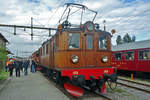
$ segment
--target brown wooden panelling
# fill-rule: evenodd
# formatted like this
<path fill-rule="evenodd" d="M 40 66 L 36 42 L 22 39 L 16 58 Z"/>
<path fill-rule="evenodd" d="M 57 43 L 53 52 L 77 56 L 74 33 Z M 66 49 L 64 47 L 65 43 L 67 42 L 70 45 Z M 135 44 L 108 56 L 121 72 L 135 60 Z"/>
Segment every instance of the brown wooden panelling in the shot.
<path fill-rule="evenodd" d="M 50 40 L 49 45 L 48 54 L 44 55 L 40 55 L 40 62 L 43 66 L 47 67 L 46 66 L 50 68 L 54 67 L 58 69 L 59 68 L 78 68 L 85 67 L 83 68 L 94 67 L 104 67 L 111 66 L 110 61 L 111 63 L 111 38 L 108 34 L 108 48 L 107 50 L 101 49 L 99 49 L 98 44 L 98 39 L 99 35 L 103 34 L 102 32 L 98 32 L 100 33 L 94 31 L 90 32 L 84 32 L 87 34 L 92 34 L 94 38 L 93 45 L 93 49 L 91 50 L 87 50 L 86 47 L 86 37 L 83 32 L 80 32 L 80 44 L 80 48 L 78 49 L 68 49 L 68 34 L 69 32 L 65 31 L 60 31 L 62 32 L 58 32 L 59 40 L 58 42 L 59 46 L 58 50 L 54 51 L 55 47 L 55 43 L 54 42 L 55 36 Z M 73 64 L 71 60 L 71 56 L 73 55 L 77 55 L 79 58 L 79 62 L 77 64 Z M 109 59 L 107 63 L 103 63 L 102 61 L 102 57 L 104 56 L 108 56 L 108 60 Z M 75 31 L 71 32 L 71 30 L 70 33 L 79 33 L 78 31 Z M 50 46 L 51 41 L 52 43 L 52 47 Z M 41 54 L 42 52 L 42 50 L 44 49 L 40 49 Z"/>
<path fill-rule="evenodd" d="M 73 51 L 68 51 L 67 53 L 65 52 L 57 52 L 55 55 L 55 66 L 62 68 L 63 67 L 75 67 L 75 68 L 79 67 L 77 68 L 82 67 L 91 67 L 95 66 L 99 67 L 110 66 L 110 61 L 109 59 L 107 63 L 103 63 L 102 61 L 102 57 L 105 55 L 106 57 L 107 55 L 110 60 L 110 52 L 97 52 L 95 56 L 95 53 L 91 51 L 86 51 L 86 56 L 84 53 Z M 73 64 L 71 60 L 71 56 L 73 55 L 77 55 L 79 58 L 79 62 L 77 64 Z"/>

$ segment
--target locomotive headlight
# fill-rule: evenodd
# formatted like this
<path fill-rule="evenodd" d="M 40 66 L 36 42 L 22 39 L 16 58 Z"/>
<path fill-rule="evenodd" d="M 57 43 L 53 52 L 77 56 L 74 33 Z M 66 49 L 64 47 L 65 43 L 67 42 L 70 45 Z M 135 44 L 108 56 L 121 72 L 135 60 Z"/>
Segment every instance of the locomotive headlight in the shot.
<path fill-rule="evenodd" d="M 71 58 L 71 59 L 73 63 L 77 63 L 79 61 L 79 57 L 75 55 L 74 54 Z"/>
<path fill-rule="evenodd" d="M 106 56 L 105 55 L 102 59 L 102 60 L 104 63 L 108 62 L 108 57 Z"/>

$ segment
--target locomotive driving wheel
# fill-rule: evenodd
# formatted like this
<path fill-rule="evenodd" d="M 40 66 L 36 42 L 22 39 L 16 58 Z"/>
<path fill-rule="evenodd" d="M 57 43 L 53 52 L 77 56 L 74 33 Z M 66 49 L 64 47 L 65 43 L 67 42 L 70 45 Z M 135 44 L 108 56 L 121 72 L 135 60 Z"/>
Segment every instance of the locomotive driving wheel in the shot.
<path fill-rule="evenodd" d="M 53 70 L 52 74 L 53 72 L 52 77 L 52 79 L 55 81 L 53 82 L 59 83 L 59 77 L 60 79 L 59 73 L 60 72 L 58 72 L 54 70 Z"/>

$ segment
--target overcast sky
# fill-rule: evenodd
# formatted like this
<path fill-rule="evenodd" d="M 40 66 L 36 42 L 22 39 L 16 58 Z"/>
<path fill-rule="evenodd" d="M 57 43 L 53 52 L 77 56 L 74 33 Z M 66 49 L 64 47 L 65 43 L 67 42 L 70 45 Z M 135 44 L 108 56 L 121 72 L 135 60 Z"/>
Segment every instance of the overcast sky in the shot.
<path fill-rule="evenodd" d="M 106 30 L 110 32 L 112 28 L 116 30 L 116 34 L 112 37 L 112 42 L 115 46 L 116 42 L 116 38 L 118 34 L 122 36 L 128 32 L 131 36 L 135 35 L 137 39 L 136 40 L 138 41 L 143 40 L 150 39 L 150 0 L 8 0 L 0 0 L 0 23 L 3 24 L 29 25 L 30 25 L 31 17 L 33 17 L 33 22 L 34 26 L 49 27 L 53 27 L 55 28 L 62 13 L 64 9 L 63 5 L 68 2 L 84 4 L 85 5 L 89 8 L 98 12 L 98 14 L 95 20 L 95 22 L 100 24 L 101 30 L 103 26 L 103 20 L 106 20 Z M 6 46 L 16 55 L 23 56 L 27 56 L 31 54 L 31 53 L 39 48 L 43 41 L 44 41 L 50 38 L 46 35 L 48 35 L 48 32 L 44 30 L 34 30 L 34 37 L 32 42 L 31 38 L 29 34 L 31 30 L 26 28 L 25 32 L 23 29 L 17 29 L 17 34 L 23 34 L 14 36 L 13 33 L 13 28 L 8 28 L 0 27 L 0 33 L 2 33 L 10 43 Z M 79 18 L 79 16 L 73 16 L 75 24 Z M 85 20 L 89 18 L 89 16 L 85 16 Z M 41 35 L 43 36 L 38 36 Z"/>

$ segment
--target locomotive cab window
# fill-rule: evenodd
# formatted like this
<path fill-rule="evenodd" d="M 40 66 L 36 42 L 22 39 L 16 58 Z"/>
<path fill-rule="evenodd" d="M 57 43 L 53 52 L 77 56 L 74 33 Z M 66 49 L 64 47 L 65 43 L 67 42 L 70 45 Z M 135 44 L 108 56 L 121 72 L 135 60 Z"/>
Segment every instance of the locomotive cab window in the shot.
<path fill-rule="evenodd" d="M 46 46 L 46 54 L 48 54 L 48 43 Z"/>
<path fill-rule="evenodd" d="M 128 60 L 134 60 L 134 52 L 125 52 L 125 59 Z"/>
<path fill-rule="evenodd" d="M 86 38 L 86 48 L 88 49 L 92 49 L 93 47 L 93 35 L 87 35 Z"/>
<path fill-rule="evenodd" d="M 115 53 L 115 60 L 121 60 L 122 58 L 122 53 Z"/>
<path fill-rule="evenodd" d="M 139 59 L 142 60 L 150 60 L 150 50 L 141 50 L 143 51 L 139 51 Z"/>
<path fill-rule="evenodd" d="M 59 36 L 57 35 L 55 39 L 55 50 L 58 51 L 59 47 Z"/>
<path fill-rule="evenodd" d="M 80 40 L 80 34 L 78 33 L 69 33 L 68 40 L 68 48 L 71 49 L 75 49 L 81 47 L 79 46 Z"/>
<path fill-rule="evenodd" d="M 99 40 L 99 49 L 107 49 L 107 36 L 105 35 L 100 35 L 99 38 L 98 42 Z"/>

